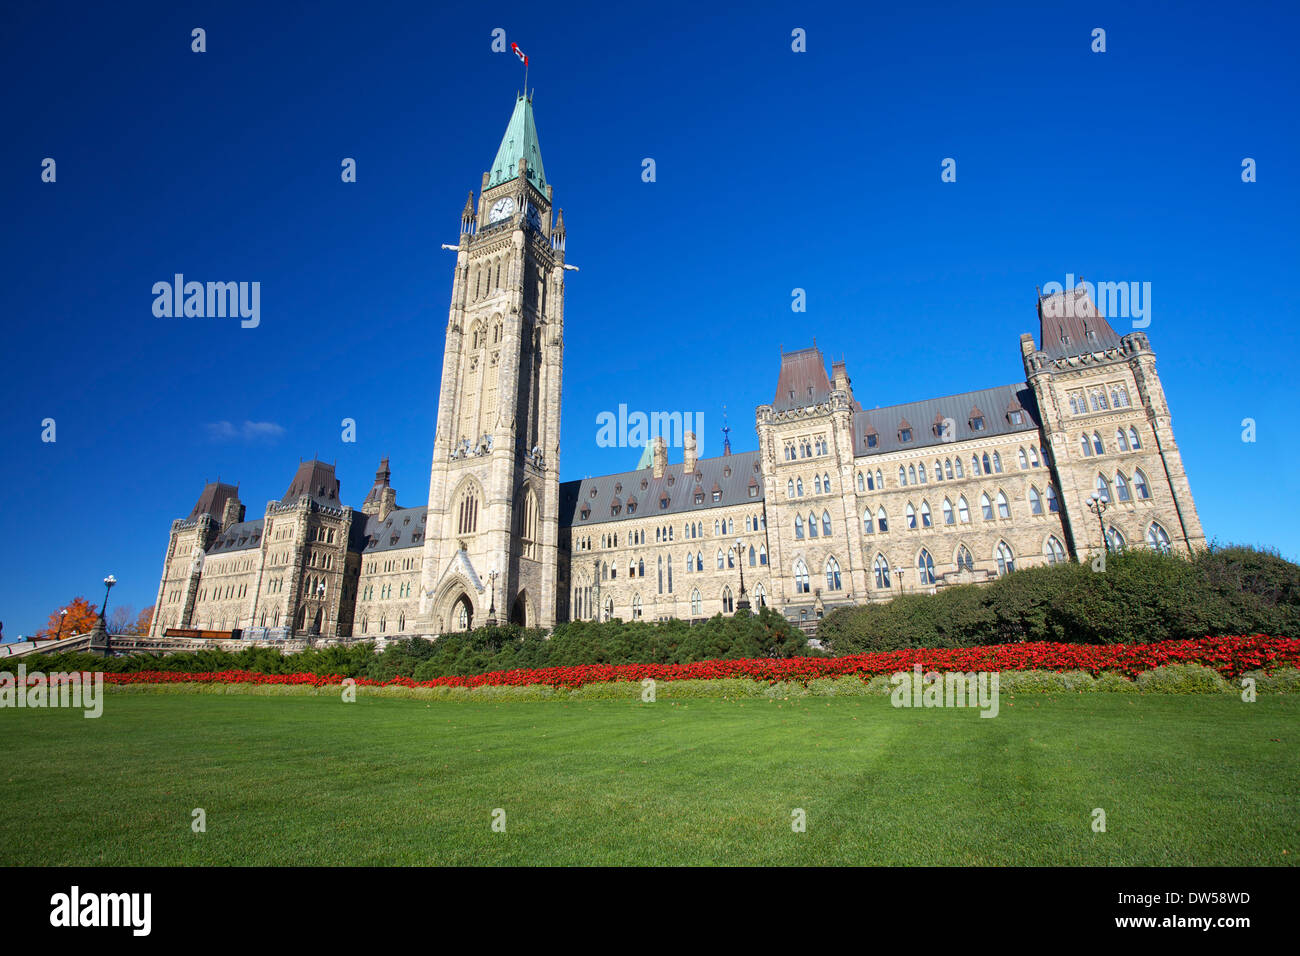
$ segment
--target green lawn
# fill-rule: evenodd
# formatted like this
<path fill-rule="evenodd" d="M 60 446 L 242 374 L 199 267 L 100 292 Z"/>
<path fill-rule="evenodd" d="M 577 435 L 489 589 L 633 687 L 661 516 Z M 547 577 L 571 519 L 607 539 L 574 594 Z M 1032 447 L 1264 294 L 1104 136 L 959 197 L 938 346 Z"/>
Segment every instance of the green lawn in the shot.
<path fill-rule="evenodd" d="M 1270 696 L 1248 705 L 1231 695 L 1179 696 L 1091 693 L 1071 696 L 1004 695 L 1000 717 L 982 720 L 974 710 L 899 710 L 882 697 L 722 700 L 462 703 L 366 698 L 344 705 L 337 698 L 120 694 L 108 696 L 103 717 L 90 721 L 73 711 L 0 710 L 7 745 L 0 787 L 0 864 L 1084 864 L 1294 864 L 1300 856 L 1300 696 Z M 207 833 L 191 832 L 191 810 L 206 809 Z M 807 833 L 791 832 L 792 809 L 807 811 Z M 1092 832 L 1092 810 L 1105 809 L 1108 833 Z M 491 831 L 493 808 L 506 810 L 506 833 Z"/>

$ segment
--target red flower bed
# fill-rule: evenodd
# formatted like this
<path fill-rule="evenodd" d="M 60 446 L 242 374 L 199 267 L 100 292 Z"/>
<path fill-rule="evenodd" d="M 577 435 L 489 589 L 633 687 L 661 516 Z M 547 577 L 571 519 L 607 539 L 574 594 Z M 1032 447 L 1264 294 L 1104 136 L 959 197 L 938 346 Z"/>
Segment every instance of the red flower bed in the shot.
<path fill-rule="evenodd" d="M 865 680 L 877 675 L 910 670 L 918 663 L 924 671 L 1083 670 L 1095 676 L 1108 670 L 1130 677 L 1169 664 L 1202 664 L 1232 679 L 1249 670 L 1300 665 L 1300 639 L 1257 635 L 1218 637 L 1140 645 L 1071 645 L 1046 642 L 998 645 L 962 649 L 906 650 L 830 658 L 712 660 L 685 664 L 586 665 L 491 672 L 472 676 L 451 676 L 422 681 L 400 676 L 384 682 L 356 677 L 356 684 L 365 686 L 456 687 L 546 685 L 571 688 L 593 683 L 620 681 L 743 678 L 774 682 L 857 676 Z M 322 676 L 304 673 L 280 675 L 234 670 L 202 673 L 154 671 L 104 674 L 105 681 L 114 684 L 153 683 L 205 683 L 327 686 L 342 683 L 342 675 Z"/>

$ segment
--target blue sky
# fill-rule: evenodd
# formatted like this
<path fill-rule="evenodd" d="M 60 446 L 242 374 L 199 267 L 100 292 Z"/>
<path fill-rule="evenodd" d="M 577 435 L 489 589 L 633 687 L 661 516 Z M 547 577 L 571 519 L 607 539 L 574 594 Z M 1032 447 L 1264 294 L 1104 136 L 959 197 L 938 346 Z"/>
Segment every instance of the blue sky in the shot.
<path fill-rule="evenodd" d="M 238 481 L 251 518 L 283 494 L 301 456 L 337 461 L 345 501 L 360 506 L 381 455 L 390 455 L 400 504 L 419 504 L 426 493 L 453 257 L 461 207 L 493 158 L 523 76 L 516 59 L 490 50 L 494 27 L 528 51 L 544 165 L 569 229 L 566 346 L 561 474 L 565 480 L 634 467 L 638 450 L 596 447 L 596 415 L 618 407 L 703 413 L 705 455 L 718 453 L 724 404 L 736 451 L 754 447 L 753 407 L 772 399 L 780 352 L 817 342 L 829 359 L 843 356 L 862 404 L 884 405 L 1021 380 L 1018 335 L 1037 331 L 1033 288 L 1067 276 L 1152 283 L 1149 329 L 1199 513 L 1209 537 L 1300 552 L 1294 425 L 1297 231 L 1295 11 L 1291 4 L 838 4 L 757 4 L 704 13 L 691 4 L 607 5 L 358 5 L 321 2 L 281 10 L 277 4 L 7 5 L 0 60 L 6 149 L 0 155 L 0 303 L 6 327 L 0 478 L 0 614 L 7 640 L 37 629 L 50 612 L 79 593 L 99 602 L 106 572 L 120 579 L 112 603 L 152 604 L 171 519 L 186 516 L 206 479 Z M 151 286 L 180 272 L 193 279 L 261 282 L 261 326 L 243 330 L 236 319 L 155 319 Z M 358 182 L 340 182 L 342 158 L 357 159 Z M 191 53 L 191 28 L 207 30 L 207 53 Z M 939 182 L 944 157 L 957 159 L 957 183 Z M 1258 183 L 1241 182 L 1242 158 L 1258 161 Z M 357 442 L 340 441 L 342 418 L 357 420 Z M 807 290 L 807 313 L 791 313 L 793 288 Z M 40 182 L 43 158 L 57 160 L 57 182 Z M 1090 52 L 1093 28 L 1106 29 L 1106 53 Z M 792 29 L 807 31 L 807 53 L 791 51 Z M 1240 440 L 1245 417 L 1257 420 L 1257 442 Z M 40 441 L 44 418 L 55 418 L 57 442 Z M 644 158 L 656 160 L 657 182 L 641 181 Z"/>

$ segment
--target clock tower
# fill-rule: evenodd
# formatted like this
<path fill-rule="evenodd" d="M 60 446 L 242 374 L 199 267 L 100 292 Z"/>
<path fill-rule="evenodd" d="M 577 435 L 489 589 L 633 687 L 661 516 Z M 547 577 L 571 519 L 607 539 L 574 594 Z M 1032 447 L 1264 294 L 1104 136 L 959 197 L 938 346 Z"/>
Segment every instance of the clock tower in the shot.
<path fill-rule="evenodd" d="M 422 560 L 420 614 L 432 633 L 456 632 L 495 621 L 549 627 L 555 623 L 559 521 L 559 435 L 563 355 L 564 231 L 562 211 L 552 222 L 552 189 L 543 167 L 531 98 L 519 96 L 490 170 L 484 173 L 477 202 L 471 192 L 462 214 L 445 343 Z"/>

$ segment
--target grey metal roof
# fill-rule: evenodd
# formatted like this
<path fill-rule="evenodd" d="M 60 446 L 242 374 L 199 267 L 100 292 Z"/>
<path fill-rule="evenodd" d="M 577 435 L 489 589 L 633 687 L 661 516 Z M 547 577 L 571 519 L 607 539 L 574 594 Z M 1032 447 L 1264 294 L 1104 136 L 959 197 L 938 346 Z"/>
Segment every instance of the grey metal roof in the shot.
<path fill-rule="evenodd" d="M 340 484 L 335 475 L 334 465 L 314 460 L 301 462 L 289 487 L 282 499 L 282 503 L 292 503 L 305 495 L 311 497 L 316 503 L 338 508 L 342 506 L 339 495 Z"/>
<path fill-rule="evenodd" d="M 750 451 L 700 460 L 691 474 L 683 475 L 683 463 L 669 464 L 662 478 L 655 479 L 652 468 L 567 482 L 560 484 L 560 520 L 563 527 L 578 527 L 619 520 L 652 519 L 657 516 L 673 516 L 744 503 L 760 503 L 764 497 L 763 478 L 758 466 L 759 451 Z M 720 501 L 712 500 L 715 484 L 720 493 Z M 756 489 L 753 498 L 748 492 L 752 481 Z M 702 502 L 696 503 L 696 489 L 701 492 Z M 637 508 L 630 513 L 628 505 L 634 500 Z M 617 498 L 618 514 L 610 513 Z M 660 501 L 666 495 L 668 507 L 661 507 Z M 589 513 L 583 517 L 584 505 Z"/>
<path fill-rule="evenodd" d="M 397 509 L 389 513 L 384 520 L 380 521 L 378 515 L 361 515 L 367 520 L 355 523 L 360 529 L 360 536 L 357 543 L 364 554 L 369 554 L 422 546 L 425 539 L 427 506 Z"/>
<path fill-rule="evenodd" d="M 207 514 L 220 520 L 226 502 L 233 497 L 237 499 L 237 486 L 219 482 L 208 482 L 205 486 L 189 516 L 190 520 L 196 519 L 203 514 Z"/>
<path fill-rule="evenodd" d="M 856 412 L 853 418 L 854 457 L 859 458 L 911 449 L 945 445 L 957 441 L 1018 433 L 1037 432 L 1039 425 L 1038 409 L 1032 391 L 1028 386 L 1018 383 L 944 397 Z M 937 425 L 945 419 L 952 419 L 952 439 L 945 442 Z M 970 423 L 972 410 L 981 411 L 985 427 L 977 432 Z M 912 441 L 904 442 L 899 438 L 900 425 L 905 421 L 911 425 Z M 1024 411 L 1022 425 L 1012 425 L 1008 412 L 1016 407 Z M 867 447 L 866 436 L 873 428 L 878 436 L 875 448 Z"/>
<path fill-rule="evenodd" d="M 778 413 L 796 408 L 818 404 L 827 400 L 831 390 L 831 384 L 826 372 L 824 359 L 819 349 L 814 346 L 781 355 L 781 365 L 773 407 Z"/>
<path fill-rule="evenodd" d="M 257 548 L 260 544 L 263 531 L 264 517 L 234 524 L 221 533 L 207 550 L 208 555 L 222 554 Z"/>

